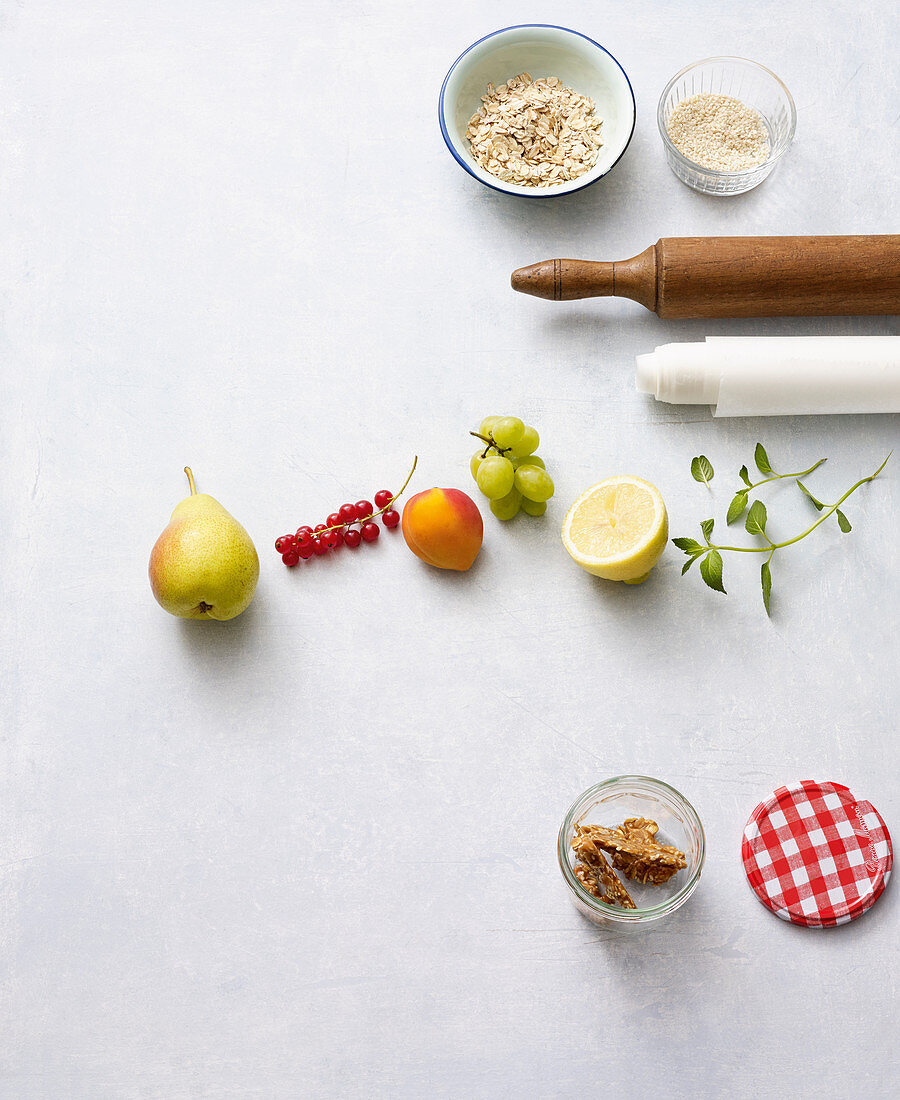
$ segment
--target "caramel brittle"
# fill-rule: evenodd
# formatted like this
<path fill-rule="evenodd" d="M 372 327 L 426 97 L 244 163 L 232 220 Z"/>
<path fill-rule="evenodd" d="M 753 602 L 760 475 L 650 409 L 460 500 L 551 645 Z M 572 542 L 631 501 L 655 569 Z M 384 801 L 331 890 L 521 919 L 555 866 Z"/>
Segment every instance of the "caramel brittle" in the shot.
<path fill-rule="evenodd" d="M 589 892 L 601 900 L 628 908 L 635 908 L 634 902 L 613 869 L 618 869 L 627 877 L 645 884 L 661 885 L 686 866 L 685 854 L 674 846 L 657 844 L 658 825 L 648 818 L 629 818 L 615 828 L 576 825 L 572 846 L 581 861 L 575 868 L 575 874 Z"/>
<path fill-rule="evenodd" d="M 585 831 L 598 846 L 606 851 L 633 857 L 645 863 L 656 863 L 679 870 L 686 866 L 685 854 L 675 847 L 668 845 L 660 845 L 653 839 L 655 831 L 648 836 L 649 831 L 643 825 L 634 827 L 629 824 L 624 824 L 612 829 L 602 826 L 593 826 L 583 827 Z M 642 821 L 646 819 L 629 819 L 629 821 Z"/>
<path fill-rule="evenodd" d="M 589 837 L 576 836 L 571 843 L 581 861 L 574 869 L 574 873 L 587 891 L 603 902 L 629 909 L 636 909 L 635 904 L 624 885 L 610 866 L 605 855 L 593 842 Z"/>
<path fill-rule="evenodd" d="M 671 861 L 665 858 L 654 859 L 618 851 L 612 851 L 612 864 L 629 878 L 645 884 L 660 885 L 664 883 L 686 865 L 684 854 L 672 846 L 657 845 L 655 838 L 659 826 L 651 820 L 643 818 L 628 818 L 613 831 L 624 838 L 640 843 L 672 857 Z"/>

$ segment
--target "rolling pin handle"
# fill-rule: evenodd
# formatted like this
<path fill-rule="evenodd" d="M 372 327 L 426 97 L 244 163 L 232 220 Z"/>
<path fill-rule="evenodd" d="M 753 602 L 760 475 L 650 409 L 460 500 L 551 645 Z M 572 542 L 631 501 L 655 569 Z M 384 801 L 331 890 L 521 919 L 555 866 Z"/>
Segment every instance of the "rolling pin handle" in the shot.
<path fill-rule="evenodd" d="M 568 259 L 552 259 L 514 270 L 511 277 L 512 290 L 549 300 L 562 301 L 576 300 L 590 297 L 611 296 L 615 293 L 615 267 L 614 263 Z"/>

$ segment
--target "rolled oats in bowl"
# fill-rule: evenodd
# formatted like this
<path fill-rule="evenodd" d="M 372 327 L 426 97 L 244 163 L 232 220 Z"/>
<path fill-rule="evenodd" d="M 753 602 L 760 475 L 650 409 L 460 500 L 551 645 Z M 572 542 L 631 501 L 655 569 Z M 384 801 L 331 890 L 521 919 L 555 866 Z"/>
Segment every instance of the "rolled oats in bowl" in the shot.
<path fill-rule="evenodd" d="M 487 172 L 503 181 L 529 187 L 553 187 L 577 179 L 595 166 L 602 143 L 601 131 L 602 121 L 596 114 L 593 100 L 574 91 L 554 76 L 534 80 L 526 71 L 500 85 L 488 84 L 486 94 L 481 97 L 482 105 L 469 121 L 466 133 L 475 161 Z"/>

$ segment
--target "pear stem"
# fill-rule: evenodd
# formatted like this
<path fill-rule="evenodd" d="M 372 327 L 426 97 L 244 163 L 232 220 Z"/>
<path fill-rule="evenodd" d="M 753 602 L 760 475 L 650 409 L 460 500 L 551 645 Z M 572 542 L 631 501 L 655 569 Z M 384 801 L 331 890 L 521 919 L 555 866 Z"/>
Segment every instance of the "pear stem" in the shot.
<path fill-rule="evenodd" d="M 197 492 L 194 480 L 194 477 L 190 468 L 185 466 L 184 471 L 187 476 L 189 484 L 191 495 L 196 495 Z"/>

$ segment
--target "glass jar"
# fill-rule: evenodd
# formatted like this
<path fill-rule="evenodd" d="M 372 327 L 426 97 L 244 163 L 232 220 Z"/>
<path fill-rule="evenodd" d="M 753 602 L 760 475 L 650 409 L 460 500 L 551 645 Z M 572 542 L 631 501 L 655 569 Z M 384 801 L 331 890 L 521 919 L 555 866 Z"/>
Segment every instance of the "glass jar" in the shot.
<path fill-rule="evenodd" d="M 714 195 L 733 195 L 749 191 L 767 178 L 792 142 L 796 126 L 796 109 L 788 89 L 776 75 L 762 65 L 743 58 L 721 56 L 706 59 L 685 67 L 670 80 L 663 91 L 658 104 L 657 119 L 669 166 L 680 180 L 698 192 Z M 740 171 L 730 172 L 704 167 L 684 156 L 671 141 L 667 129 L 668 119 L 676 105 L 696 94 L 718 94 L 731 96 L 759 113 L 769 136 L 769 155 L 763 163 Z"/>
<path fill-rule="evenodd" d="M 682 794 L 664 782 L 646 776 L 627 775 L 611 778 L 588 789 L 574 803 L 566 814 L 559 833 L 558 854 L 560 867 L 574 904 L 584 916 L 598 924 L 623 930 L 641 930 L 680 908 L 694 892 L 699 881 L 705 858 L 705 836 L 702 824 L 694 808 Z M 637 907 L 633 910 L 620 908 L 597 899 L 584 888 L 573 872 L 577 860 L 571 845 L 576 824 L 614 827 L 631 817 L 644 817 L 654 821 L 659 825 L 658 843 L 674 845 L 685 853 L 687 866 L 662 885 L 646 885 L 627 879 L 623 880 Z"/>

